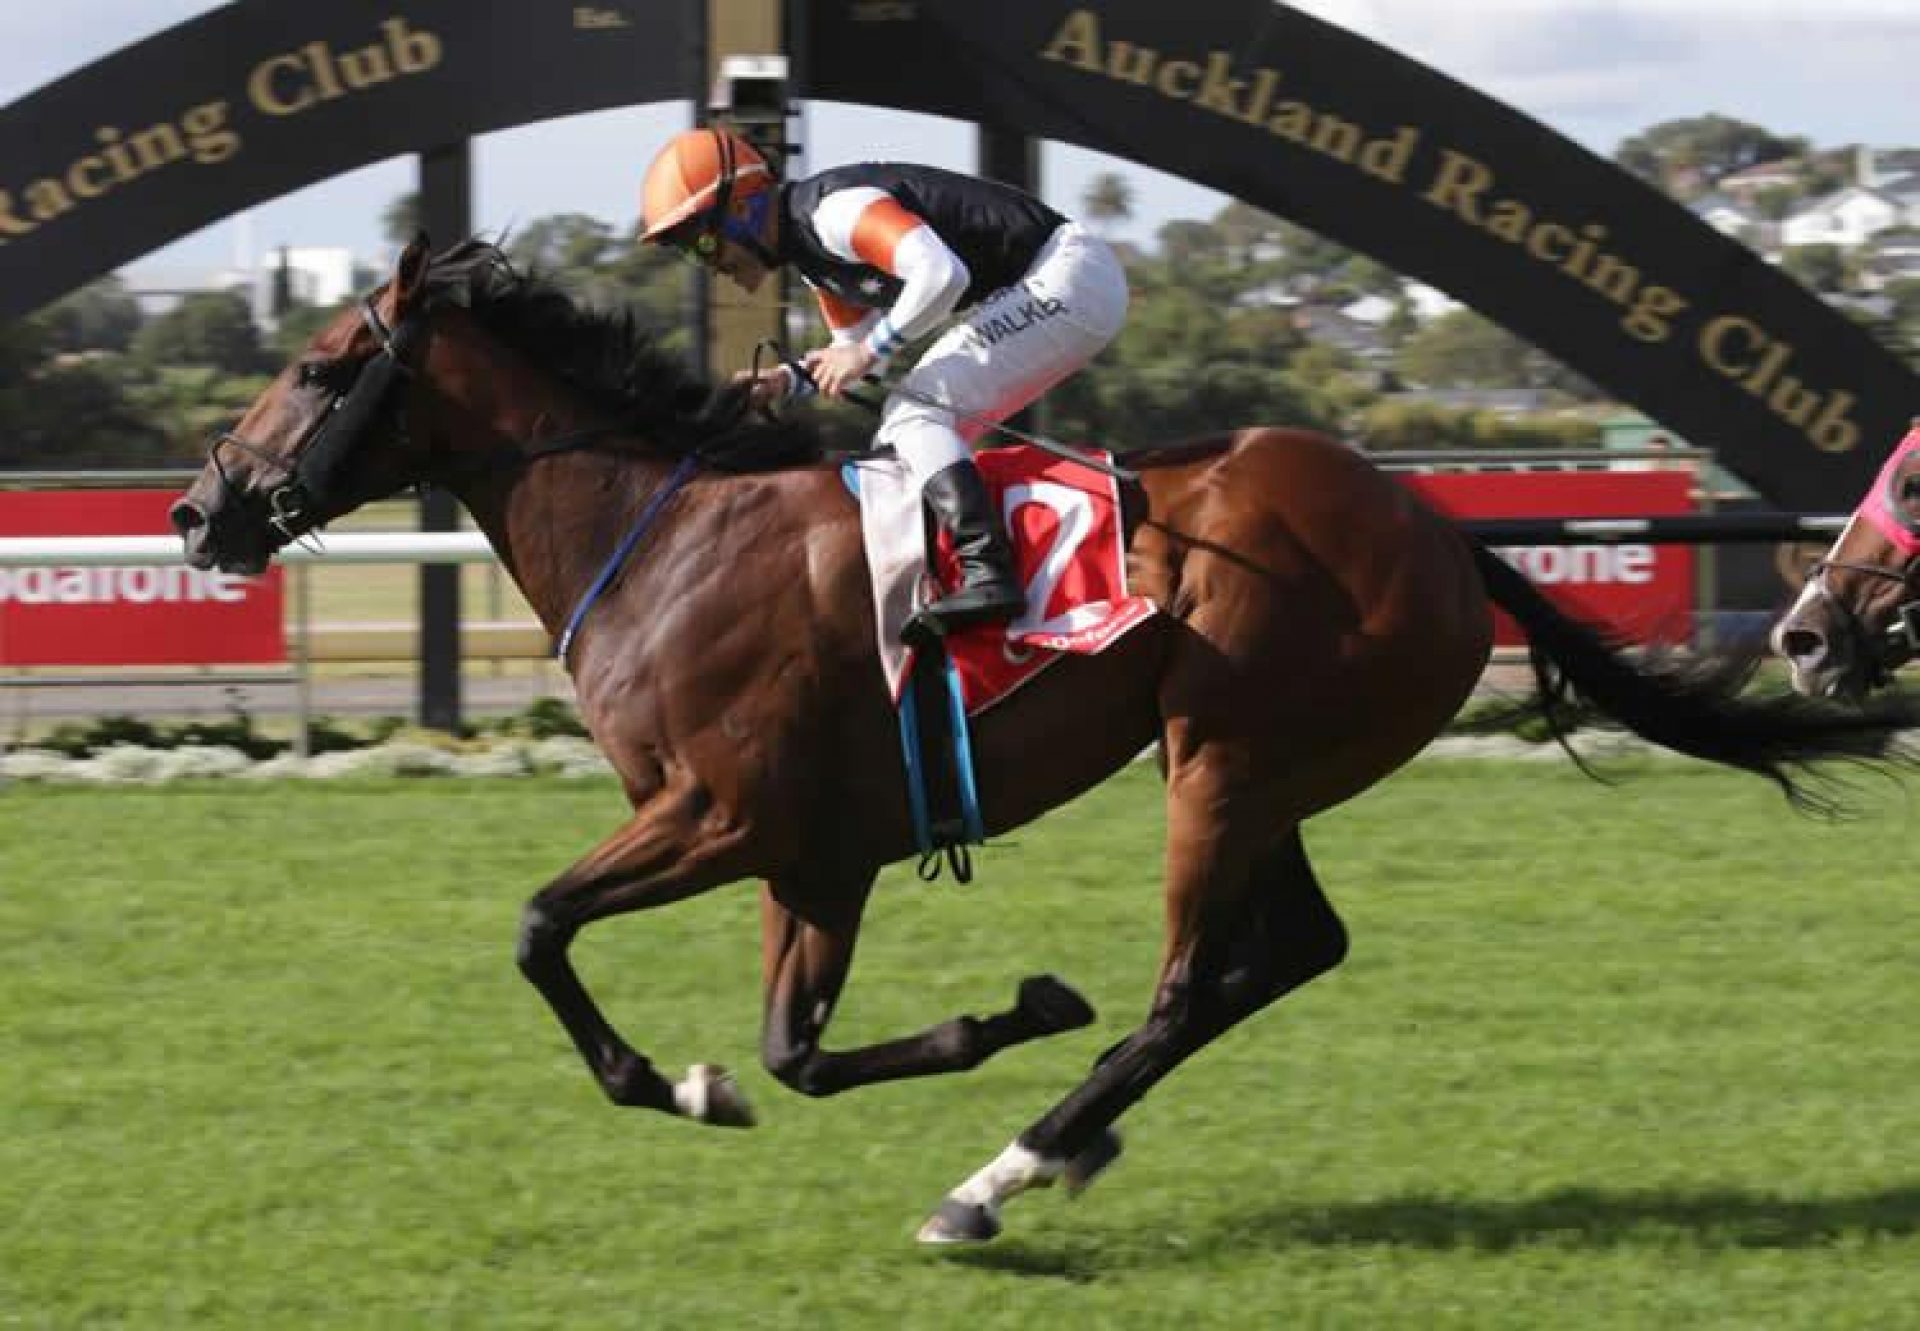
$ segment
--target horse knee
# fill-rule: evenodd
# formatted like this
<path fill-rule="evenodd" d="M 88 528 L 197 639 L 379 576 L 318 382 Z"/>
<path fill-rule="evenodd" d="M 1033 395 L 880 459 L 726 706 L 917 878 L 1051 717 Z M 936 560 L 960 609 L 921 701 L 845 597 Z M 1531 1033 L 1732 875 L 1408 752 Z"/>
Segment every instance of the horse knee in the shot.
<path fill-rule="evenodd" d="M 791 1090 L 810 1098 L 822 1098 L 834 1094 L 840 1087 L 829 1082 L 825 1076 L 826 1057 L 815 1045 L 769 1041 L 763 1045 L 761 1059 L 763 1067 L 779 1082 Z"/>
<path fill-rule="evenodd" d="M 522 973 L 529 976 L 544 963 L 566 950 L 576 930 L 572 925 L 556 919 L 536 899 L 523 910 L 516 942 L 516 961 Z"/>

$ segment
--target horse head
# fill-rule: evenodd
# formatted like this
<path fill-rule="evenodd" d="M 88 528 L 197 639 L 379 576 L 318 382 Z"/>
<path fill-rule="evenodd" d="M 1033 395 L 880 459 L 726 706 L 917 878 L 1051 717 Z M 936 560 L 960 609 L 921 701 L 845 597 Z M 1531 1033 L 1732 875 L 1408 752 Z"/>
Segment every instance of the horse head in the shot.
<path fill-rule="evenodd" d="M 363 503 L 392 493 L 425 476 L 431 459 L 408 424 L 416 405 L 408 387 L 425 362 L 431 335 L 426 279 L 430 264 L 428 239 L 422 234 L 404 249 L 388 282 L 322 328 L 232 427 L 213 442 L 204 468 L 171 509 L 171 521 L 185 543 L 185 559 L 194 566 L 247 574 L 259 573 L 279 548 Z"/>
<path fill-rule="evenodd" d="M 1892 671 L 1920 651 L 1920 422 L 1894 450 L 1828 554 L 1814 564 L 1796 602 L 1776 626 L 1772 638 L 1774 650 L 1791 665 L 1793 688 L 1804 695 L 1857 699 L 1890 680 Z"/>

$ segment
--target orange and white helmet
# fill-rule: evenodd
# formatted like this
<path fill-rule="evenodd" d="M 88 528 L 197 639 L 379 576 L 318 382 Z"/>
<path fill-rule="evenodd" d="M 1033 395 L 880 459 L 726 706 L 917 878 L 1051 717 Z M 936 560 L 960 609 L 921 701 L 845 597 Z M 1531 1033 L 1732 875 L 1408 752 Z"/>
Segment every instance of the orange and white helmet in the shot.
<path fill-rule="evenodd" d="M 655 242 L 693 222 L 693 230 L 720 231 L 734 202 L 765 193 L 774 183 L 773 173 L 763 155 L 742 137 L 725 129 L 698 129 L 679 133 L 657 154 L 646 173 L 642 189 L 642 242 Z"/>

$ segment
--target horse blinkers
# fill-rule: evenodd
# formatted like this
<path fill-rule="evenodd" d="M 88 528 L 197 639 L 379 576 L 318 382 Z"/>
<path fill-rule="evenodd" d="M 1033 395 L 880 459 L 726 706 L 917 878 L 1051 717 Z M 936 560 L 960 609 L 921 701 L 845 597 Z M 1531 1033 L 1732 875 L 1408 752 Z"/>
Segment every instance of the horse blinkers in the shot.
<path fill-rule="evenodd" d="M 285 480 L 265 492 L 270 524 L 290 541 L 318 525 L 319 516 L 337 496 L 337 472 L 386 406 L 396 383 L 413 375 L 431 337 L 431 326 L 423 309 L 412 310 L 389 329 L 368 298 L 359 306 L 362 319 L 381 344 L 344 391 L 337 392 L 304 442 L 296 447 L 289 462 L 273 458 L 265 450 L 229 432 L 217 439 L 209 453 L 224 482 L 226 473 L 218 464 L 219 449 L 225 444 L 272 463 L 285 474 Z"/>

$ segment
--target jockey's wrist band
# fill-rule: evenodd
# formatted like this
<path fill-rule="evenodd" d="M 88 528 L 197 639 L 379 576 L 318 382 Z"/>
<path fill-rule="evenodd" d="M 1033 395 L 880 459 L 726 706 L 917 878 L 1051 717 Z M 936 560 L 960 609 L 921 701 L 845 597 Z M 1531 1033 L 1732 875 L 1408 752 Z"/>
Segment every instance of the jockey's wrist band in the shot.
<path fill-rule="evenodd" d="M 889 360 L 904 345 L 905 339 L 897 332 L 889 317 L 883 316 L 875 325 L 867 337 L 866 342 L 868 349 L 881 361 Z"/>

